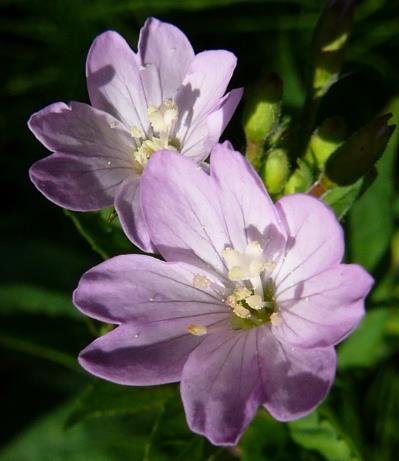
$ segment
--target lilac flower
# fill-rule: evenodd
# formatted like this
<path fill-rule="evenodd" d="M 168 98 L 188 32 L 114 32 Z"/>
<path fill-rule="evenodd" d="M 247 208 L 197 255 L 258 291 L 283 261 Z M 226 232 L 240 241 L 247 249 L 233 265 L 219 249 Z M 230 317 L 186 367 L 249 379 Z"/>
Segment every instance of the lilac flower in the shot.
<path fill-rule="evenodd" d="M 53 155 L 37 162 L 30 169 L 31 180 L 48 199 L 63 207 L 79 211 L 97 210 L 114 205 L 125 231 L 132 241 L 145 250 L 151 251 L 152 247 L 139 204 L 140 179 L 149 157 L 160 149 L 174 150 L 200 164 L 206 158 L 230 119 L 242 95 L 242 88 L 224 95 L 236 64 L 236 58 L 232 53 L 222 50 L 205 51 L 195 55 L 187 38 L 178 28 L 150 17 L 140 32 L 138 53 L 134 53 L 123 38 L 115 32 L 108 31 L 96 38 L 89 51 L 86 67 L 87 82 L 91 105 L 75 102 L 68 104 L 57 102 L 32 115 L 28 126 L 37 138 Z"/>
<path fill-rule="evenodd" d="M 259 406 L 263 406 L 278 420 L 285 421 L 301 417 L 309 412 L 324 398 L 332 383 L 336 367 L 335 345 L 352 332 L 364 315 L 364 299 L 374 281 L 359 265 L 341 264 L 344 248 L 342 229 L 330 209 L 316 199 L 302 194 L 287 196 L 273 204 L 259 178 L 245 159 L 225 144 L 216 146 L 211 155 L 210 174 L 173 152 L 159 152 L 152 157 L 142 177 L 142 203 L 151 238 L 166 262 L 148 256 L 128 255 L 113 258 L 88 271 L 82 278 L 74 296 L 75 305 L 85 314 L 101 321 L 117 324 L 117 328 L 97 339 L 80 353 L 80 365 L 95 375 L 114 382 L 129 385 L 152 385 L 180 381 L 183 403 L 190 428 L 218 445 L 235 445 Z"/>

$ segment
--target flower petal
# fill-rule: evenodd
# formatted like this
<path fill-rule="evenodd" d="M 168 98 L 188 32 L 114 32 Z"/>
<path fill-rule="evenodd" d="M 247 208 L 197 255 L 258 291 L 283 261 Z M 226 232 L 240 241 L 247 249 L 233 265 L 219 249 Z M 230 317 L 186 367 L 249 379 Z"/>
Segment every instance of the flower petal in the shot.
<path fill-rule="evenodd" d="M 203 337 L 189 334 L 187 330 L 187 320 L 178 320 L 153 322 L 140 325 L 125 324 L 118 327 L 109 333 L 97 339 L 81 352 L 79 356 L 79 364 L 89 372 L 99 377 L 116 383 L 130 385 L 154 385 L 179 381 L 184 364 L 192 350 L 202 341 Z"/>
<path fill-rule="evenodd" d="M 174 97 L 178 88 L 181 84 L 186 73 L 188 67 L 194 58 L 194 52 L 189 41 L 182 31 L 170 24 L 162 22 L 154 18 L 148 18 L 140 32 L 138 48 L 139 52 L 139 58 L 143 66 L 148 65 L 153 65 L 158 69 L 163 100 Z"/>
<path fill-rule="evenodd" d="M 264 241 L 263 247 L 268 249 L 270 259 L 281 248 L 284 242 L 284 230 L 277 212 L 259 177 L 247 160 L 238 152 L 234 151 L 229 143 L 216 145 L 212 152 L 210 161 L 211 167 L 211 175 L 217 185 L 217 192 L 232 245 L 237 251 L 244 251 L 248 243 L 253 240 Z"/>
<path fill-rule="evenodd" d="M 282 260 L 280 268 L 276 269 L 275 282 L 279 292 L 287 287 L 299 283 L 341 262 L 344 252 L 344 240 L 342 228 L 331 210 L 319 200 L 304 194 L 296 194 L 284 197 L 277 202 L 276 207 L 287 229 L 288 238 L 285 256 Z"/>
<path fill-rule="evenodd" d="M 223 97 L 215 110 L 208 116 L 207 120 L 208 128 L 209 126 L 210 137 L 208 141 L 209 150 L 218 142 L 220 137 L 233 115 L 243 95 L 243 88 L 238 88 L 232 90 Z"/>
<path fill-rule="evenodd" d="M 333 347 L 323 348 L 303 349 L 285 345 L 277 341 L 267 329 L 257 329 L 257 349 L 259 361 L 259 368 L 265 396 L 264 406 L 274 418 L 280 421 L 288 421 L 302 417 L 311 412 L 324 398 L 329 390 L 335 375 L 336 363 L 336 355 Z"/>
<path fill-rule="evenodd" d="M 30 178 L 37 188 L 50 200 L 59 205 L 73 210 L 84 211 L 96 210 L 113 204 L 113 200 L 119 186 L 127 176 L 134 175 L 133 165 L 128 157 L 129 144 L 129 136 L 120 123 L 111 116 L 95 109 L 85 104 L 73 103 L 69 106 L 63 103 L 55 103 L 32 115 L 29 121 L 29 127 L 41 143 L 57 153 L 35 163 L 30 169 Z"/>
<path fill-rule="evenodd" d="M 225 246 L 230 243 L 214 182 L 199 166 L 177 153 L 166 151 L 161 151 L 153 155 L 147 165 L 141 178 L 141 191 L 142 205 L 152 241 L 164 258 L 169 261 L 178 260 L 198 265 L 211 266 L 221 273 L 227 272 L 221 253 Z"/>
<path fill-rule="evenodd" d="M 204 316 L 214 314 L 229 316 L 229 311 L 222 301 L 223 293 L 218 294 L 210 289 L 201 289 L 194 286 L 194 275 L 204 275 L 211 280 L 211 275 L 205 271 L 183 263 L 167 263 L 152 257 L 141 255 L 121 255 L 108 260 L 91 269 L 83 275 L 74 294 L 74 304 L 85 314 L 93 318 L 110 323 L 137 322 L 141 323 L 146 322 L 180 319 L 196 316 L 200 319 Z"/>
<path fill-rule="evenodd" d="M 177 136 L 184 144 L 190 133 L 192 133 L 195 127 L 199 124 L 213 111 L 217 109 L 229 83 L 237 61 L 236 57 L 230 52 L 223 50 L 213 50 L 202 52 L 196 55 L 188 69 L 187 74 L 183 81 L 182 86 L 178 92 L 176 98 L 176 102 L 179 108 L 179 116 Z"/>
<path fill-rule="evenodd" d="M 48 106 L 32 115 L 28 122 L 28 126 L 37 139 L 50 151 L 84 155 L 92 158 L 95 157 L 102 158 L 105 162 L 109 160 L 124 164 L 132 169 L 132 163 L 129 158 L 129 153 L 134 147 L 129 133 L 120 122 L 110 115 L 83 103 L 72 102 L 68 105 L 61 102 L 57 102 Z"/>
<path fill-rule="evenodd" d="M 181 387 L 182 398 L 189 426 L 193 431 L 205 435 L 214 445 L 235 445 L 246 427 L 255 415 L 258 405 L 263 401 L 263 394 L 260 385 L 255 348 L 255 330 L 242 333 L 228 331 L 211 334 L 191 353 L 183 369 Z"/>
<path fill-rule="evenodd" d="M 144 216 L 141 208 L 140 191 L 140 183 L 139 178 L 126 178 L 118 190 L 115 201 L 115 207 L 117 212 L 123 229 L 125 233 L 132 242 L 141 249 L 146 252 L 152 253 L 156 251 L 151 242 Z"/>
<path fill-rule="evenodd" d="M 280 307 L 281 322 L 273 326 L 273 333 L 282 341 L 303 347 L 323 347 L 337 344 L 355 329 L 364 314 L 364 300 L 374 281 L 359 265 L 345 265 L 341 264 L 309 279 L 287 288 L 276 295 L 277 302 Z"/>
<path fill-rule="evenodd" d="M 147 133 L 149 125 L 147 113 L 147 105 L 142 85 L 138 59 L 123 37 L 113 31 L 106 31 L 95 39 L 89 51 L 86 64 L 87 87 L 92 105 L 97 108 L 111 114 L 123 123 L 129 130 L 134 127 L 138 127 L 143 133 Z"/>
<path fill-rule="evenodd" d="M 232 116 L 242 96 L 243 88 L 233 90 L 224 96 L 220 101 L 216 109 L 199 124 L 195 125 L 187 132 L 181 153 L 197 163 L 203 161 L 208 157 L 209 153 L 218 141 L 221 135 Z"/>
<path fill-rule="evenodd" d="M 126 168 L 110 168 L 104 165 L 104 160 L 98 160 L 94 162 L 86 157 L 81 158 L 65 154 L 53 154 L 33 164 L 29 171 L 31 181 L 44 196 L 55 204 L 68 209 L 78 211 L 94 211 L 113 205 L 115 195 L 126 176 Z"/>

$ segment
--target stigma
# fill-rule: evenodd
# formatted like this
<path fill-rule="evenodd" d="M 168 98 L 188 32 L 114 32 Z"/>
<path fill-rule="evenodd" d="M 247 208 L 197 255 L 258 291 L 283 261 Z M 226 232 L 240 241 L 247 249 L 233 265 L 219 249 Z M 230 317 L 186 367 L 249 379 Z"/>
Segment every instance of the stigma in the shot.
<path fill-rule="evenodd" d="M 136 149 L 133 154 L 134 167 L 137 174 L 141 174 L 143 171 L 152 154 L 159 150 L 165 149 L 178 151 L 180 147 L 179 143 L 173 135 L 175 126 L 178 116 L 178 107 L 171 99 L 167 99 L 158 107 L 151 105 L 148 107 L 147 111 L 151 134 L 146 136 L 137 126 L 132 127 L 130 133 L 136 144 Z"/>
<path fill-rule="evenodd" d="M 280 319 L 275 298 L 275 287 L 271 276 L 276 266 L 275 261 L 266 259 L 264 250 L 258 241 L 249 242 L 243 252 L 229 247 L 225 248 L 222 253 L 228 272 L 228 277 L 230 281 L 235 282 L 233 291 L 224 299 L 225 304 L 232 310 L 233 315 L 233 324 L 239 328 L 250 328 L 259 326 L 267 322 L 269 322 L 275 325 L 279 323 Z"/>
<path fill-rule="evenodd" d="M 263 258 L 263 249 L 258 241 L 253 241 L 248 243 L 244 252 L 240 252 L 232 248 L 228 247 L 223 250 L 222 255 L 226 263 L 228 270 L 228 276 L 231 281 L 238 281 L 249 280 L 258 276 L 264 271 L 272 272 L 276 265 L 274 261 L 268 261 Z"/>

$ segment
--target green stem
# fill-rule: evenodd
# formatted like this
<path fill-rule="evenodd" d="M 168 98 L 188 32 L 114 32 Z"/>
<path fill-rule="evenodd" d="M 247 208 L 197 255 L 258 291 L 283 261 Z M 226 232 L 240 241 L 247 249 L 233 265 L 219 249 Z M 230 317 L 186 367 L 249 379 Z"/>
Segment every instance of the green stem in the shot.
<path fill-rule="evenodd" d="M 30 343 L 30 342 L 19 339 L 6 336 L 0 336 L 0 345 L 6 348 L 27 354 L 53 362 L 75 371 L 82 372 L 82 370 L 78 364 L 76 359 L 65 353 L 46 347 Z"/>

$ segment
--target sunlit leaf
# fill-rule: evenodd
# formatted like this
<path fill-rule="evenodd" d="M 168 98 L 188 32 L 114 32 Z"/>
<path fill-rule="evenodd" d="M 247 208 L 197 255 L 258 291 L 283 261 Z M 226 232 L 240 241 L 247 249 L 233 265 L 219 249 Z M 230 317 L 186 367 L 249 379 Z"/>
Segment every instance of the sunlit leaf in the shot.
<path fill-rule="evenodd" d="M 244 434 L 239 445 L 242 461 L 258 461 L 269 460 L 290 461 L 296 454 L 296 446 L 290 440 L 290 436 L 286 425 L 275 420 L 261 409 Z"/>
<path fill-rule="evenodd" d="M 335 425 L 327 414 L 321 413 L 321 411 L 314 411 L 313 413 L 301 419 L 289 423 L 292 438 L 297 443 L 307 449 L 315 451 L 319 453 L 328 461 L 361 461 L 362 459 L 350 440 L 347 435 L 343 434 Z"/>
<path fill-rule="evenodd" d="M 385 308 L 376 308 L 367 314 L 358 328 L 339 348 L 338 357 L 338 364 L 340 369 L 351 367 L 371 367 L 389 352 L 387 345 L 385 341 L 385 336 L 388 323 L 392 313 L 391 309 Z"/>
<path fill-rule="evenodd" d="M 322 200 L 333 209 L 338 219 L 342 220 L 346 214 L 357 200 L 372 183 L 375 179 L 375 175 L 374 171 L 369 173 L 366 177 L 360 179 L 354 184 L 347 186 L 338 186 L 326 191 L 321 197 Z"/>
<path fill-rule="evenodd" d="M 376 265 L 389 247 L 394 227 L 393 208 L 394 186 L 394 167 L 398 148 L 399 136 L 399 130 L 395 130 L 382 158 L 377 164 L 378 176 L 374 183 L 352 209 L 350 215 L 350 230 L 351 252 L 352 259 L 361 264 L 370 270 L 374 269 Z M 388 108 L 394 113 L 394 122 L 398 123 L 399 119 L 399 98 L 396 98 Z"/>
<path fill-rule="evenodd" d="M 134 417 L 109 417 L 106 423 L 100 419 L 94 419 L 85 422 L 78 427 L 65 430 L 64 422 L 71 409 L 71 404 L 68 404 L 39 420 L 23 433 L 0 453 L 0 461 L 108 461 L 133 460 L 142 461 L 144 454 L 145 446 L 157 415 L 153 413 L 141 415 Z M 168 460 L 167 456 L 161 454 L 155 447 L 153 451 L 153 456 L 149 461 L 161 461 Z"/>
<path fill-rule="evenodd" d="M 110 416 L 118 414 L 129 414 L 158 411 L 163 408 L 167 400 L 176 394 L 175 390 L 170 386 L 161 386 L 141 387 L 123 386 L 107 382 L 107 381 L 98 380 L 87 389 L 79 399 L 67 422 L 68 427 L 76 424 L 86 419 L 96 417 Z"/>

